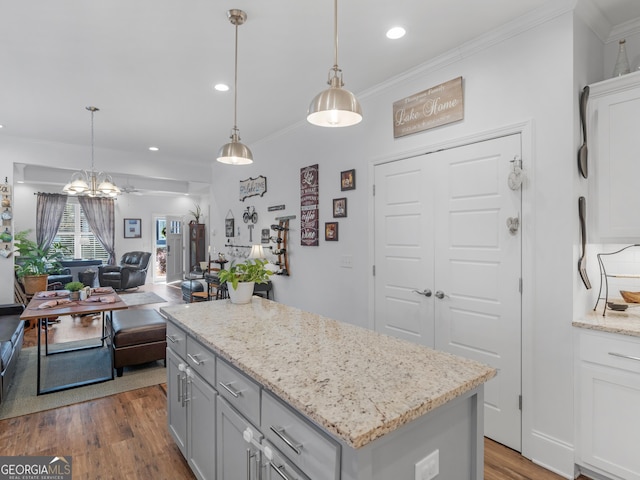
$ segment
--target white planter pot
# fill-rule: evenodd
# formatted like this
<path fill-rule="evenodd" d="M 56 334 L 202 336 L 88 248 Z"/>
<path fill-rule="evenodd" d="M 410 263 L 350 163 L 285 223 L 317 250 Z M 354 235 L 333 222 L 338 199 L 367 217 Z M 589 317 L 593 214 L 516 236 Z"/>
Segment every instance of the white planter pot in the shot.
<path fill-rule="evenodd" d="M 253 295 L 254 285 L 255 282 L 239 282 L 235 290 L 230 284 L 228 289 L 231 302 L 235 304 L 245 304 L 250 303 Z"/>

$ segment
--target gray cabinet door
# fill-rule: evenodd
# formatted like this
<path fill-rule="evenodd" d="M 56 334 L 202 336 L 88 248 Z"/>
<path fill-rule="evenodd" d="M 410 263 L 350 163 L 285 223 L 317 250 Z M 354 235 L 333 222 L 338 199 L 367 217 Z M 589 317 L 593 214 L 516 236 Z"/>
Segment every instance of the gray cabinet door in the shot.
<path fill-rule="evenodd" d="M 185 404 L 183 400 L 184 388 L 184 383 L 183 378 L 185 373 L 179 370 L 180 363 L 187 365 L 177 354 L 167 347 L 167 397 L 168 427 L 171 434 L 183 455 L 187 459 L 187 416 Z"/>
<path fill-rule="evenodd" d="M 197 374 L 192 373 L 188 377 L 187 399 L 188 439 L 188 461 L 193 471 L 199 479 L 215 480 L 216 454 L 215 442 L 216 438 L 216 391 Z"/>
<path fill-rule="evenodd" d="M 256 448 L 245 441 L 242 434 L 247 428 L 251 429 L 257 442 L 261 441 L 262 436 L 257 429 L 241 416 L 222 398 L 217 397 L 217 430 L 216 447 L 218 463 L 217 468 L 217 480 L 236 480 L 255 479 L 259 478 L 258 474 L 260 458 L 260 453 Z"/>

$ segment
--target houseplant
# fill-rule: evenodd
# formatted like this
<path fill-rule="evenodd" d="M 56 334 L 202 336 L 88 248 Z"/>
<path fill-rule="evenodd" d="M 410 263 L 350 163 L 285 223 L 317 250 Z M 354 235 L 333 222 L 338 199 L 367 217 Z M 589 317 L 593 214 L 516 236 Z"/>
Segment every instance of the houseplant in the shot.
<path fill-rule="evenodd" d="M 80 298 L 80 291 L 86 286 L 81 282 L 77 281 L 73 281 L 68 283 L 64 286 L 66 290 L 69 290 L 70 294 L 70 299 L 73 300 L 79 300 Z"/>
<path fill-rule="evenodd" d="M 23 283 L 26 294 L 34 294 L 39 291 L 45 291 L 47 288 L 47 280 L 49 272 L 56 272 L 62 269 L 60 262 L 63 253 L 56 249 L 49 249 L 45 250 L 39 247 L 36 242 L 27 237 L 31 230 L 26 230 L 15 233 L 15 251 L 16 255 L 15 272 L 18 278 Z"/>
<path fill-rule="evenodd" d="M 221 283 L 227 283 L 230 298 L 232 303 L 239 304 L 250 303 L 255 283 L 267 283 L 269 277 L 273 272 L 266 270 L 267 260 L 259 259 L 249 259 L 242 263 L 236 264 L 233 261 L 230 268 L 217 272 Z"/>

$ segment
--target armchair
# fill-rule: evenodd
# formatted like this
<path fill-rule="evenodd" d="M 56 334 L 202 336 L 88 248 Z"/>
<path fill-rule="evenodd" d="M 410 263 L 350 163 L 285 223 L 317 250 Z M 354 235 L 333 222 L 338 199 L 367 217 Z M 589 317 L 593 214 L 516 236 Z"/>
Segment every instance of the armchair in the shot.
<path fill-rule="evenodd" d="M 122 257 L 119 265 L 102 265 L 98 267 L 98 275 L 100 286 L 109 286 L 117 290 L 124 290 L 132 288 L 136 288 L 145 283 L 149 261 L 151 256 L 151 252 L 145 252 L 135 251 L 126 253 Z"/>

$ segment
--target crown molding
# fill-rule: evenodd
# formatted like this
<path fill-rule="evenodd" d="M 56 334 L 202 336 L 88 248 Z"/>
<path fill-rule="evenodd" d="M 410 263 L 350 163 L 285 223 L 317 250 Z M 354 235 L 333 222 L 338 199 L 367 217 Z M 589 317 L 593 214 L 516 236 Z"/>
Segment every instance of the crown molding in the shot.
<path fill-rule="evenodd" d="M 412 78 L 441 69 L 449 65 L 476 54 L 493 46 L 499 44 L 562 15 L 568 12 L 573 11 L 578 0 L 558 0 L 548 2 L 542 7 L 532 12 L 526 14 L 498 28 L 484 34 L 449 51 L 383 82 L 357 94 L 359 98 L 374 96 L 378 93 Z"/>

